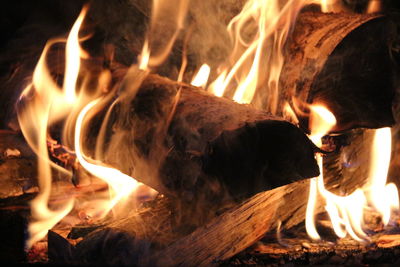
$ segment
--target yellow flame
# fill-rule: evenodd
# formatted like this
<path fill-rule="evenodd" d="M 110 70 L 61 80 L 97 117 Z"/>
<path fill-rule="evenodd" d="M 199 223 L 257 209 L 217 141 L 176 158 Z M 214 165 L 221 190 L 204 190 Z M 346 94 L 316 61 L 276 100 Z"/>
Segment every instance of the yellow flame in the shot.
<path fill-rule="evenodd" d="M 319 148 L 322 144 L 321 138 L 329 132 L 336 124 L 336 119 L 334 115 L 325 107 L 321 105 L 310 105 L 310 129 L 311 133 L 310 138 Z"/>
<path fill-rule="evenodd" d="M 104 203 L 96 207 L 96 213 L 105 216 L 118 202 L 126 197 L 140 185 L 137 181 L 115 169 L 105 166 L 101 163 L 86 158 L 81 150 L 80 144 L 81 132 L 85 115 L 97 104 L 99 100 L 90 101 L 107 92 L 104 82 L 108 83 L 108 76 L 103 72 L 97 77 L 99 84 L 94 95 L 92 88 L 85 88 L 89 83 L 82 82 L 78 95 L 77 84 L 78 78 L 81 73 L 81 57 L 87 57 L 86 52 L 82 50 L 79 44 L 79 30 L 89 7 L 85 6 L 73 26 L 66 41 L 58 39 L 49 41 L 44 48 L 33 74 L 32 81 L 24 90 L 19 100 L 18 107 L 18 119 L 23 134 L 28 143 L 38 155 L 38 181 L 40 190 L 37 196 L 31 203 L 32 220 L 28 228 L 30 236 L 27 244 L 28 248 L 46 235 L 48 230 L 61 220 L 71 211 L 75 202 L 71 192 L 61 192 L 68 198 L 63 204 L 57 205 L 56 209 L 51 209 L 52 204 L 50 198 L 52 191 L 52 167 L 71 177 L 71 173 L 51 162 L 48 153 L 47 141 L 49 137 L 48 128 L 55 122 L 61 119 L 65 120 L 63 139 L 72 139 L 78 161 L 87 171 L 108 183 L 112 194 L 111 200 L 105 201 L 94 200 L 94 203 Z M 46 56 L 54 43 L 66 42 L 66 57 L 65 78 L 61 89 L 54 80 L 46 64 Z M 68 135 L 70 129 L 75 138 Z M 91 101 L 88 105 L 84 104 Z"/>
<path fill-rule="evenodd" d="M 219 97 L 222 97 L 224 93 L 225 89 L 224 85 L 224 81 L 226 77 L 227 73 L 227 70 L 224 70 L 217 78 L 216 80 L 212 82 L 208 88 L 207 88 L 210 92 Z"/>
<path fill-rule="evenodd" d="M 299 124 L 299 121 L 297 116 L 295 112 L 292 107 L 291 107 L 289 103 L 285 102 L 283 110 L 283 117 L 288 120 L 295 124 Z"/>
<path fill-rule="evenodd" d="M 65 73 L 66 73 L 63 85 L 65 95 L 64 99 L 70 103 L 74 102 L 76 99 L 75 87 L 80 67 L 80 56 L 82 53 L 79 44 L 79 30 L 82 24 L 83 20 L 86 15 L 88 7 L 84 6 L 78 18 L 74 24 L 69 34 L 66 45 L 66 66 Z"/>
<path fill-rule="evenodd" d="M 89 172 L 93 175 L 103 180 L 108 183 L 113 190 L 114 195 L 111 200 L 108 204 L 106 208 L 102 207 L 103 215 L 104 216 L 122 199 L 127 197 L 141 184 L 131 177 L 123 173 L 116 169 L 108 167 L 103 166 L 98 161 L 97 164 L 90 163 L 86 160 L 84 156 L 80 145 L 81 133 L 84 118 L 91 108 L 92 108 L 97 104 L 99 100 L 94 100 L 85 106 L 81 111 L 78 117 L 76 122 L 75 133 L 75 150 L 77 158 L 80 164 Z"/>
<path fill-rule="evenodd" d="M 318 240 L 320 239 L 320 235 L 318 233 L 316 229 L 314 217 L 317 197 L 317 178 L 312 178 L 311 180 L 310 178 L 309 196 L 307 204 L 306 213 L 306 223 L 305 221 L 307 234 L 314 240 Z"/>
<path fill-rule="evenodd" d="M 240 103 L 251 103 L 259 87 L 264 86 L 270 101 L 269 109 L 273 114 L 277 111 L 279 88 L 279 78 L 284 61 L 283 52 L 283 47 L 292 26 L 299 11 L 308 2 L 305 0 L 298 1 L 294 0 L 290 0 L 283 4 L 279 1 L 275 0 L 257 1 L 259 0 L 248 0 L 240 13 L 231 20 L 227 27 L 229 33 L 233 43 L 233 49 L 228 61 L 224 65 L 220 67 L 219 74 L 215 80 L 210 83 L 208 90 L 218 96 L 222 96 L 228 87 L 236 87 L 233 97 L 234 100 Z M 255 32 L 249 33 L 249 28 L 256 28 Z"/>
<path fill-rule="evenodd" d="M 142 52 L 140 56 L 139 67 L 140 70 L 147 70 L 149 62 L 150 54 L 149 46 L 148 41 L 149 40 L 145 40 L 145 42 L 143 46 Z"/>
<path fill-rule="evenodd" d="M 146 70 L 150 67 L 158 66 L 167 58 L 180 31 L 183 27 L 185 18 L 187 11 L 189 0 L 153 0 L 152 12 L 149 31 L 148 31 L 147 35 L 140 58 L 139 68 L 142 70 Z"/>
<path fill-rule="evenodd" d="M 331 128 L 336 124 L 336 120 L 332 113 L 328 109 L 321 105 L 310 105 L 310 129 L 311 133 L 310 138 L 319 148 L 322 144 L 321 138 L 328 133 Z M 320 171 L 320 176 L 317 178 L 312 178 L 310 181 L 309 197 L 307 206 L 306 211 L 306 230 L 308 234 L 312 239 L 317 240 L 321 239 L 316 229 L 314 216 L 317 196 L 317 191 L 321 182 L 323 183 L 323 161 L 321 155 L 317 155 L 316 158 Z"/>
<path fill-rule="evenodd" d="M 60 90 L 57 85 L 53 80 L 49 71 L 46 66 L 46 56 L 50 48 L 53 44 L 63 40 L 54 40 L 47 43 L 38 62 L 33 75 L 32 84 L 27 86 L 20 99 L 32 97 L 26 105 L 23 110 L 18 112 L 18 117 L 21 129 L 28 143 L 38 155 L 38 182 L 40 190 L 39 194 L 31 203 L 32 222 L 28 228 L 30 236 L 26 243 L 28 247 L 32 246 L 35 242 L 43 238 L 52 227 L 70 212 L 73 207 L 74 202 L 73 198 L 68 199 L 61 208 L 55 210 L 51 210 L 48 205 L 52 188 L 52 182 L 51 165 L 48 154 L 47 147 L 47 129 L 51 122 L 58 119 L 69 111 L 70 105 L 75 99 L 75 85 L 79 69 L 80 51 L 78 39 L 78 32 L 88 7 L 84 7 L 73 27 L 67 42 L 67 57 L 69 57 L 66 67 L 64 86 L 64 91 Z M 69 174 L 64 169 L 63 172 Z"/>
<path fill-rule="evenodd" d="M 399 203 L 397 187 L 391 183 L 386 185 L 388 170 L 389 170 L 391 151 L 391 132 L 390 128 L 383 128 L 376 130 L 372 147 L 372 162 L 370 169 L 369 179 L 370 183 L 367 187 L 369 200 L 370 202 L 382 216 L 385 225 L 389 223 L 392 208 L 399 209 Z"/>
<path fill-rule="evenodd" d="M 316 156 L 317 162 L 320 168 L 320 177 L 311 179 L 309 198 L 306 213 L 306 230 L 309 236 L 314 240 L 319 240 L 320 236 L 316 229 L 314 216 L 315 212 L 316 200 L 319 193 L 324 199 L 326 204 L 325 208 L 331 219 L 333 230 L 339 238 L 344 238 L 348 234 L 355 240 L 360 242 L 369 240 L 369 238 L 363 229 L 365 209 L 370 202 L 374 208 L 381 213 L 384 224 L 389 223 L 392 209 L 399 209 L 399 203 L 398 192 L 395 184 L 386 184 L 386 179 L 390 162 L 391 146 L 391 135 L 390 128 L 377 129 L 374 138 L 372 164 L 370 170 L 370 183 L 368 187 L 363 189 L 359 188 L 347 196 L 338 196 L 328 191 L 324 186 L 323 167 L 323 159 L 321 155 Z M 310 105 L 310 122 L 311 134 L 310 139 L 318 146 L 322 145 L 321 138 L 330 131 L 335 124 L 336 120 L 332 113 L 324 107 L 319 105 Z"/>
<path fill-rule="evenodd" d="M 206 85 L 207 84 L 210 73 L 210 68 L 207 64 L 203 64 L 200 68 L 199 70 L 192 80 L 191 85 L 192 85 L 199 87 L 203 87 L 203 89 Z"/>
<path fill-rule="evenodd" d="M 345 11 L 345 9 L 343 5 L 342 0 L 318 0 L 320 1 L 319 3 L 321 7 L 321 11 L 324 13 L 327 13 L 332 12 L 337 13 Z M 318 1 L 317 2 L 318 4 Z"/>

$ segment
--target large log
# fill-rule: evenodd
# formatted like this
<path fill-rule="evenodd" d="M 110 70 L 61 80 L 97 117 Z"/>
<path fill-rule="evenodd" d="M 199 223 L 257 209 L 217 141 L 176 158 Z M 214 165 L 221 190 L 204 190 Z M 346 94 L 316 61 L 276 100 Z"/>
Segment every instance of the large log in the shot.
<path fill-rule="evenodd" d="M 273 117 L 266 112 L 257 110 L 248 105 L 237 104 L 227 99 L 216 97 L 198 88 L 166 79 L 156 75 L 147 75 L 134 94 L 125 99 L 122 92 L 119 99 L 112 107 L 108 121 L 103 125 L 105 140 L 101 145 L 104 152 L 99 154 L 101 159 L 124 172 L 153 187 L 163 194 L 195 203 L 212 203 L 214 207 L 225 198 L 227 191 L 232 199 L 242 199 L 263 191 L 287 184 L 293 181 L 316 176 L 319 172 L 314 157 L 315 147 L 302 131 L 292 124 L 277 117 Z M 92 121 L 84 143 L 88 151 L 93 150 L 95 138 L 99 130 L 98 122 L 104 119 L 98 114 Z M 137 77 L 128 72 L 121 88 L 126 91 Z"/>
<path fill-rule="evenodd" d="M 339 131 L 358 127 L 377 128 L 393 125 L 392 103 L 394 99 L 395 83 L 396 74 L 391 49 L 395 32 L 393 24 L 388 18 L 378 14 L 366 15 L 362 14 L 305 12 L 299 16 L 292 34 L 288 42 L 284 65 L 280 79 L 280 83 L 283 95 L 282 100 L 291 102 L 292 96 L 306 103 L 318 103 L 326 105 L 337 118 L 337 124 L 332 131 Z M 302 126 L 308 130 L 308 118 L 299 113 Z"/>

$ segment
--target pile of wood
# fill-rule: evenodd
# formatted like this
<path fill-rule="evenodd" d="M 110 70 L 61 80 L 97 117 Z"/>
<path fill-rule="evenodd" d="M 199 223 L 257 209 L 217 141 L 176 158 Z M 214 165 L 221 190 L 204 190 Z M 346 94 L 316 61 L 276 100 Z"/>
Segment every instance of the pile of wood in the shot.
<path fill-rule="evenodd" d="M 299 114 L 301 128 L 280 117 L 270 115 L 249 105 L 242 105 L 223 98 L 218 98 L 198 88 L 155 75 L 134 71 L 119 66 L 110 69 L 118 86 L 119 101 L 104 100 L 101 113 L 93 115 L 85 134 L 84 147 L 87 154 L 95 156 L 94 147 L 99 132 L 103 132 L 105 142 L 101 148 L 100 159 L 156 189 L 162 195 L 120 220 L 76 227 L 70 232 L 70 239 L 84 238 L 74 246 L 52 231 L 48 238 L 50 260 L 57 262 L 98 264 L 167 266 L 172 265 L 206 266 L 220 264 L 254 244 L 267 233 L 275 230 L 281 220 L 283 231 L 303 223 L 308 193 L 308 178 L 317 176 L 319 171 L 313 155 L 319 151 L 307 137 L 308 118 Z M 337 149 L 326 156 L 327 188 L 345 194 L 364 184 L 367 170 L 361 169 L 350 170 L 342 165 L 341 154 L 350 150 L 357 159 L 368 154 L 370 131 L 350 130 L 359 127 L 376 128 L 393 125 L 392 104 L 394 98 L 395 78 L 388 43 L 393 39 L 390 21 L 381 15 L 327 14 L 307 11 L 301 14 L 287 46 L 286 59 L 280 82 L 282 90 L 281 105 L 285 101 L 292 103 L 293 96 L 307 103 L 323 103 L 336 115 L 338 123 L 334 131 L 343 134 L 333 140 Z M 19 148 L 24 157 L 3 157 L 0 168 L 18 159 L 18 164 L 35 164 L 35 157 Z M 0 132 L 10 140 L 0 153 L 14 148 L 14 133 Z M 103 127 L 95 122 L 104 120 L 106 112 L 112 104 L 112 109 Z M 14 168 L 4 167 L 4 177 L 12 177 Z M 30 177 L 37 171 L 33 168 L 21 168 L 30 171 Z M 19 173 L 21 169 L 17 168 L 19 178 L 29 175 Z M 30 157 L 27 163 L 21 160 Z M 322 205 L 316 209 L 322 211 Z"/>

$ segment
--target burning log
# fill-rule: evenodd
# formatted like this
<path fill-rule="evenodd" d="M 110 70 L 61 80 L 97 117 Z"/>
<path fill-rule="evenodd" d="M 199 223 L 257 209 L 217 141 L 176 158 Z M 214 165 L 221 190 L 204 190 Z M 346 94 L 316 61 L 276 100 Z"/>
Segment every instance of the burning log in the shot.
<path fill-rule="evenodd" d="M 238 104 L 226 99 L 216 97 L 198 88 L 153 75 L 148 75 L 132 98 L 115 102 L 110 113 L 110 119 L 104 126 L 107 131 L 104 152 L 104 161 L 113 166 L 149 185 L 166 195 L 195 203 L 203 201 L 216 205 L 229 192 L 230 196 L 237 200 L 302 179 L 316 176 L 319 171 L 313 156 L 316 148 L 300 129 L 295 126 L 279 118 L 271 116 L 266 112 L 254 109 L 250 106 Z M 88 148 L 92 145 L 99 127 L 92 123 L 86 142 Z M 121 88 L 126 89 L 135 77 L 129 77 L 129 73 Z"/>
<path fill-rule="evenodd" d="M 286 61 L 284 65 L 280 79 L 281 87 L 285 95 L 284 99 L 289 99 L 294 96 L 298 97 L 303 102 L 324 104 L 335 116 L 337 120 L 337 126 L 332 130 L 337 131 L 359 127 L 376 128 L 394 125 L 392 110 L 395 86 L 395 70 L 390 52 L 394 28 L 389 19 L 377 14 L 370 15 L 360 14 L 305 12 L 299 16 L 292 35 L 287 45 Z M 307 130 L 308 118 L 299 114 L 302 124 Z"/>

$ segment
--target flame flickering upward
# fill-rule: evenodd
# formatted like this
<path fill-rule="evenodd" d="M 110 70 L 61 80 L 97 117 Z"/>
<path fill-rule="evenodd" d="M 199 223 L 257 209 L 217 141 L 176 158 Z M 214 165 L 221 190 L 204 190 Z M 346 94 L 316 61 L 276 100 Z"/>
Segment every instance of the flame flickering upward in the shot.
<path fill-rule="evenodd" d="M 364 211 L 370 206 L 374 207 L 380 214 L 385 226 L 389 223 L 391 215 L 391 211 L 399 208 L 399 198 L 397 188 L 393 183 L 386 184 L 391 152 L 391 132 L 389 127 L 376 130 L 373 143 L 372 158 L 372 164 L 370 170 L 369 184 L 365 187 L 356 189 L 354 192 L 347 196 L 339 196 L 330 192 L 325 188 L 323 172 L 323 157 L 319 153 L 316 157 L 321 173 L 319 177 L 310 179 L 310 188 L 309 197 L 306 214 L 306 229 L 309 236 L 314 240 L 322 239 L 316 229 L 314 216 L 316 203 L 318 194 L 322 196 L 325 201 L 325 208 L 330 217 L 335 234 L 340 238 L 344 238 L 348 234 L 354 239 L 361 242 L 369 240 L 368 236 L 363 229 L 364 223 Z M 310 116 L 311 134 L 310 139 L 318 146 L 322 145 L 321 139 L 335 125 L 336 121 L 332 113 L 322 106 L 312 105 L 310 108 L 311 112 Z"/>
<path fill-rule="evenodd" d="M 241 12 L 231 20 L 227 27 L 227 30 L 231 38 L 233 44 L 233 48 L 228 62 L 218 68 L 219 75 L 214 81 L 210 83 L 208 90 L 218 96 L 223 96 L 227 88 L 232 86 L 236 88 L 233 99 L 240 103 L 251 103 L 258 88 L 263 84 L 267 84 L 266 94 L 270 100 L 268 109 L 274 114 L 277 110 L 279 78 L 284 61 L 283 53 L 283 47 L 289 32 L 295 21 L 297 15 L 302 7 L 310 1 L 302 0 L 289 0 L 283 4 L 279 1 L 275 0 L 260 1 L 256 0 L 249 0 L 244 6 Z M 252 27 L 257 29 L 249 40 L 247 29 Z"/>
<path fill-rule="evenodd" d="M 207 83 L 209 76 L 210 72 L 210 68 L 207 64 L 203 64 L 193 79 L 191 83 L 193 85 L 199 87 L 205 87 L 205 86 Z"/>
<path fill-rule="evenodd" d="M 64 82 L 61 89 L 53 79 L 46 65 L 46 57 L 51 46 L 58 42 L 65 42 L 64 40 L 57 40 L 49 41 L 45 47 L 33 74 L 32 84 L 28 85 L 21 96 L 18 106 L 18 117 L 21 128 L 26 140 L 38 155 L 38 173 L 40 192 L 32 202 L 32 222 L 29 226 L 30 239 L 26 242 L 28 247 L 45 236 L 49 230 L 72 210 L 74 203 L 73 193 L 63 192 L 68 198 L 62 206 L 54 210 L 48 208 L 52 187 L 52 178 L 51 167 L 55 168 L 68 176 L 73 176 L 70 172 L 52 163 L 49 158 L 47 145 L 48 135 L 48 129 L 55 121 L 68 116 L 66 121 L 76 121 L 65 127 L 64 132 L 65 139 L 69 139 L 68 133 L 75 124 L 75 135 L 71 138 L 75 140 L 74 146 L 78 162 L 84 168 L 92 174 L 108 183 L 113 192 L 109 200 L 104 202 L 102 206 L 96 207 L 98 216 L 103 217 L 122 199 L 131 194 L 140 184 L 134 179 L 113 168 L 107 167 L 98 162 L 92 163 L 84 156 L 80 143 L 81 137 L 81 130 L 84 124 L 84 118 L 86 114 L 100 99 L 94 100 L 86 105 L 87 101 L 103 94 L 100 84 L 96 94 L 86 92 L 86 88 L 77 88 L 77 82 L 80 71 L 80 65 L 81 57 L 86 55 L 79 45 L 78 33 L 88 8 L 84 7 L 73 27 L 66 42 L 66 64 Z M 74 114 L 79 114 L 76 120 Z"/>

